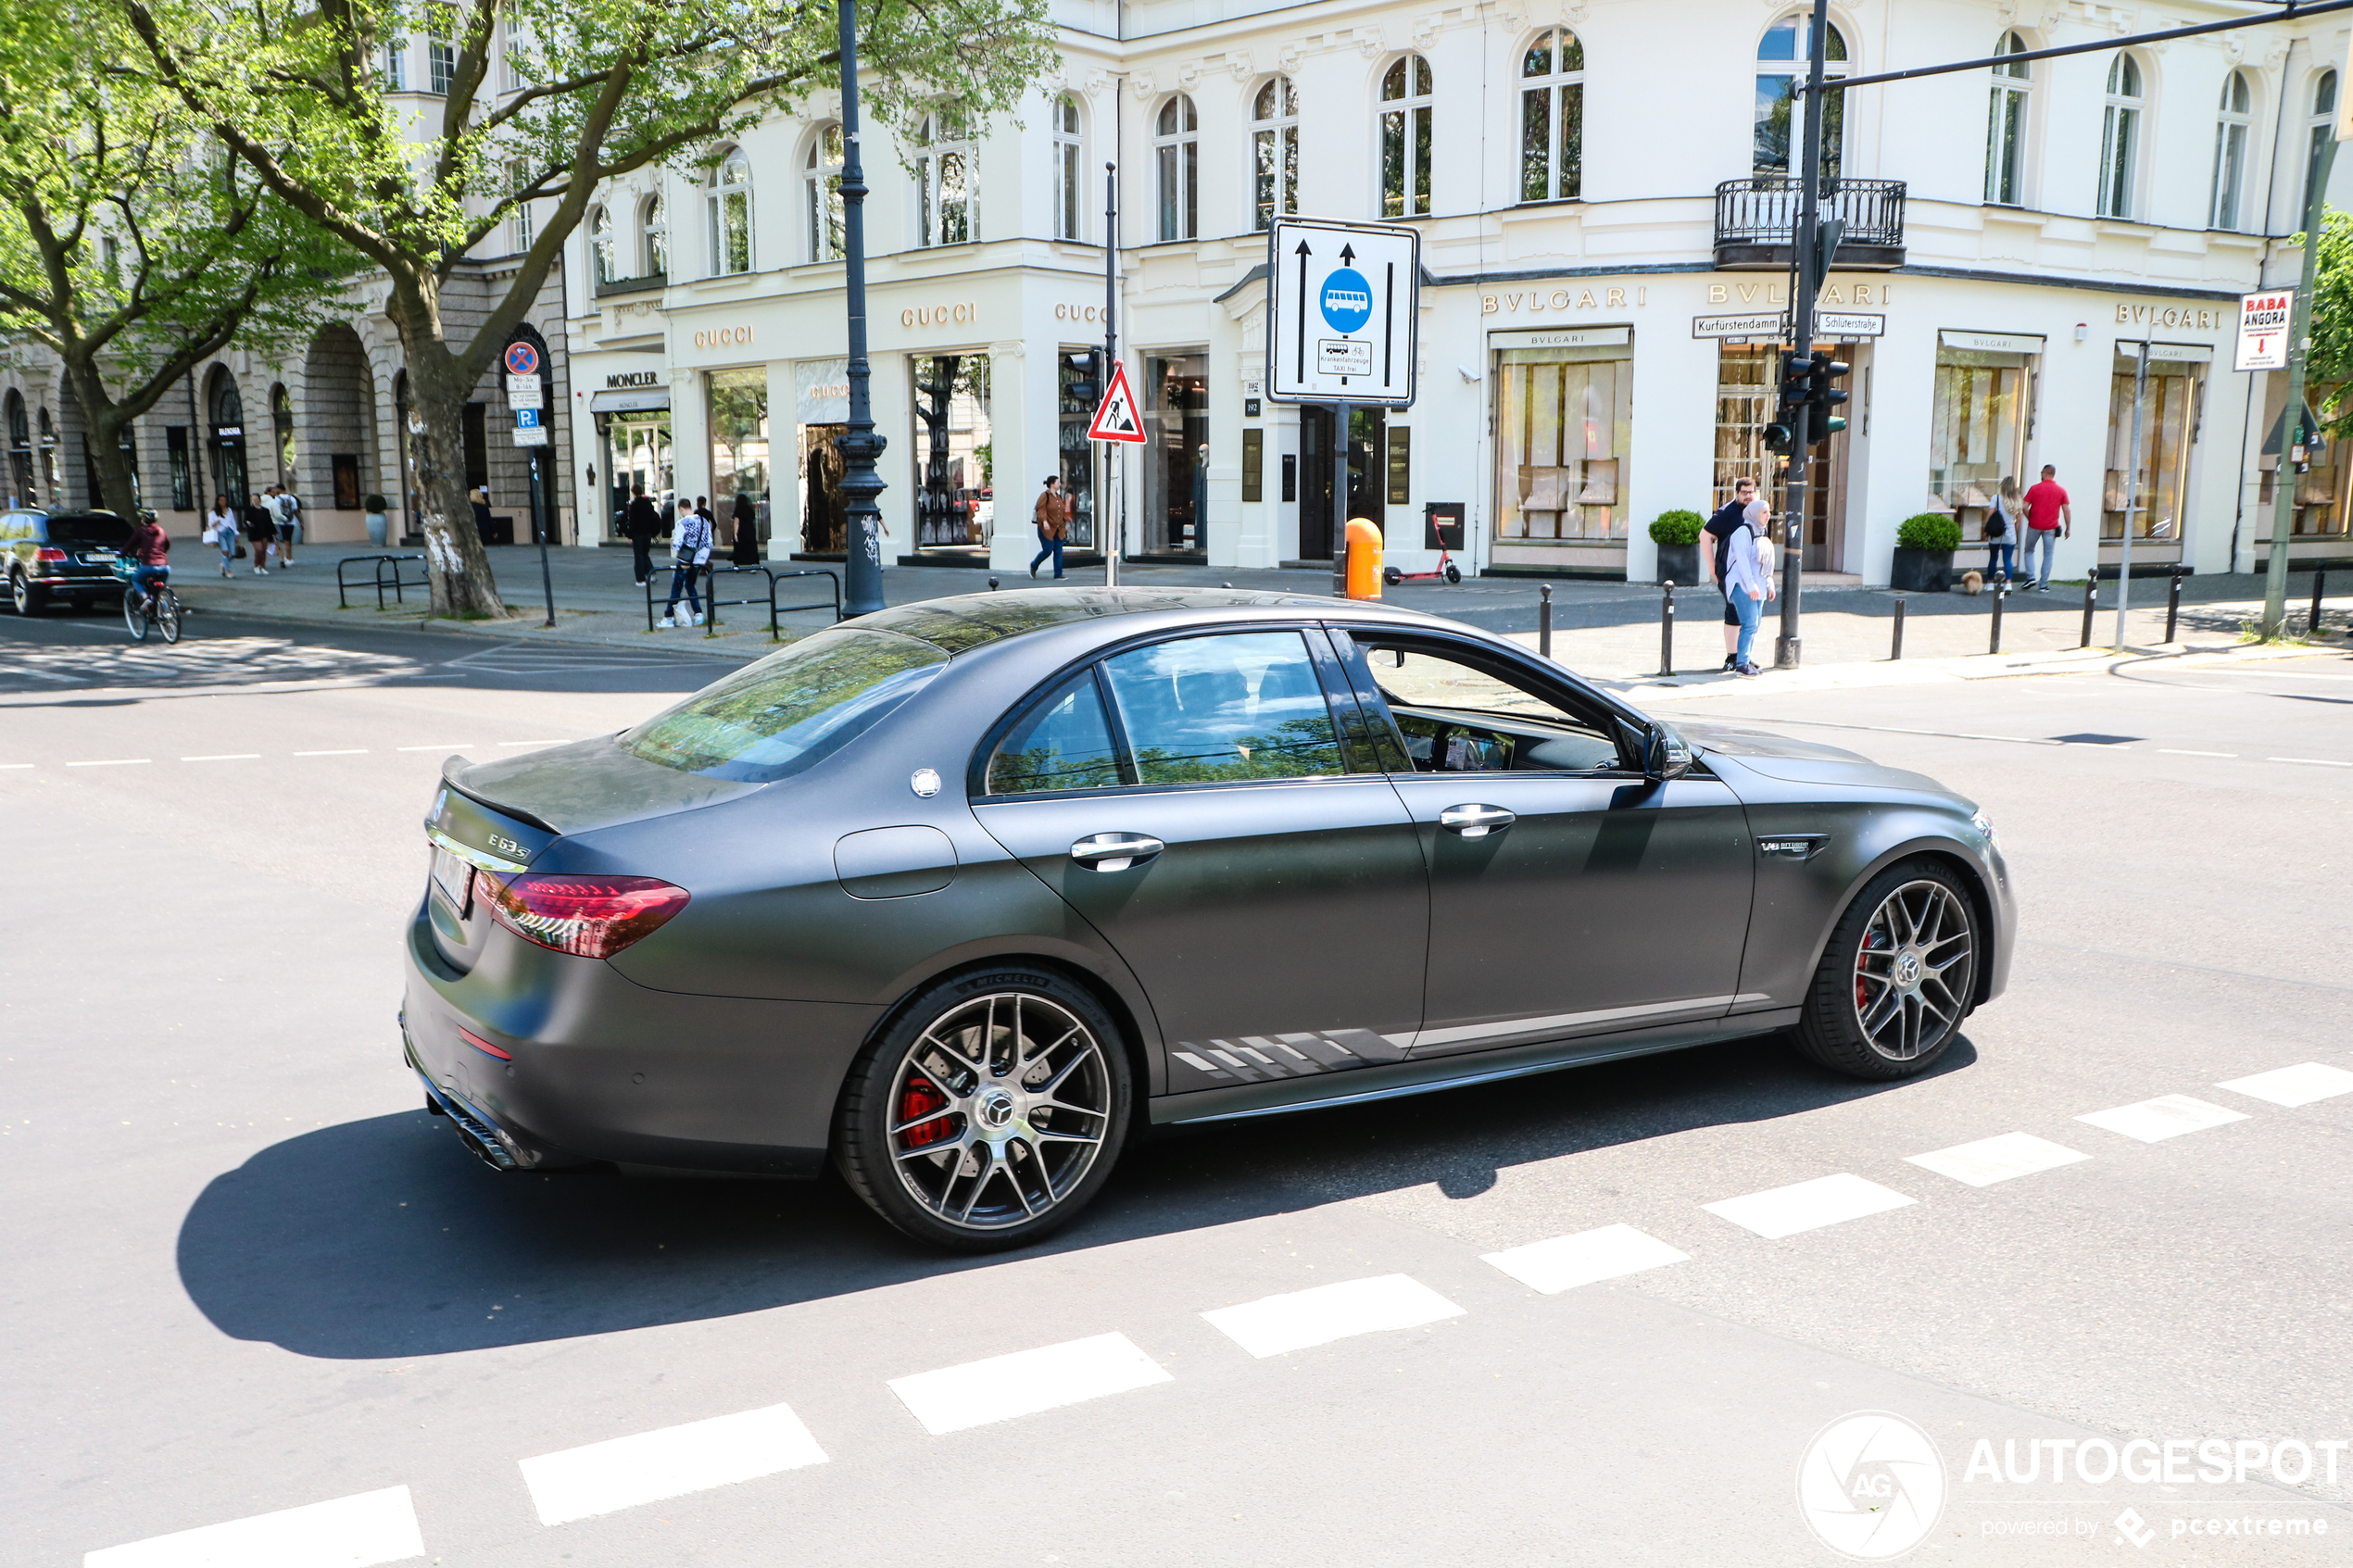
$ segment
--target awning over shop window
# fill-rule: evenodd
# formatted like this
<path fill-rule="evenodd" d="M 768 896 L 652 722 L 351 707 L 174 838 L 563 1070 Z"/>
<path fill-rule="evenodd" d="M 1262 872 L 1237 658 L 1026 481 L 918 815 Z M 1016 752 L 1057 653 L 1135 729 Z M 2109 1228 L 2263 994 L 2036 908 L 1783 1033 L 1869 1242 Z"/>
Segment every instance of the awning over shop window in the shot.
<path fill-rule="evenodd" d="M 638 410 L 667 409 L 671 407 L 671 396 L 668 388 L 609 390 L 594 393 L 591 399 L 591 412 L 601 413 Z"/>

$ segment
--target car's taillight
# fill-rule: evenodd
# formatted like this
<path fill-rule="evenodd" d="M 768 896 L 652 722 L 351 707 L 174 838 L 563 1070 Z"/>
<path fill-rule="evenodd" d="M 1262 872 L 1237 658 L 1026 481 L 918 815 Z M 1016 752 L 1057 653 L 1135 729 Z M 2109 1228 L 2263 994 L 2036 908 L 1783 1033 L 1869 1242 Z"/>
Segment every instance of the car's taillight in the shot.
<path fill-rule="evenodd" d="M 565 954 L 598 959 L 611 957 L 654 931 L 686 906 L 688 892 L 655 878 L 621 875 L 576 875 L 525 872 L 506 879 L 487 872 L 477 876 L 477 887 L 497 922 L 528 941 Z"/>
<path fill-rule="evenodd" d="M 35 558 L 38 562 L 63 562 L 69 559 L 68 552 L 52 546 L 41 546 L 36 551 Z"/>

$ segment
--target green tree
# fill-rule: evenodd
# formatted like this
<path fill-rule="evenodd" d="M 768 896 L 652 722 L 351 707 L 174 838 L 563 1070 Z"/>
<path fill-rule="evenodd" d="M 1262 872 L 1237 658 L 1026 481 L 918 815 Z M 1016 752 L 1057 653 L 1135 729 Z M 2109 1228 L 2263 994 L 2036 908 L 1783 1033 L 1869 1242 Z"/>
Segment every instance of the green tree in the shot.
<path fill-rule="evenodd" d="M 2323 433 L 2333 441 L 2353 434 L 2353 397 L 2347 397 L 2347 383 L 2353 383 L 2353 213 L 2330 208 L 2325 215 L 2318 256 L 2314 297 L 2311 304 L 2308 397 L 2322 420 Z M 2290 238 L 2300 249 L 2301 234 Z M 2324 399 L 2317 390 L 2330 388 Z"/>
<path fill-rule="evenodd" d="M 113 11 L 69 3 L 0 6 L 0 337 L 37 344 L 55 353 L 79 408 L 105 506 L 127 518 L 135 511 L 132 461 L 120 445 L 126 431 L 201 360 L 238 340 L 265 352 L 305 339 L 338 304 L 356 258 L 270 194 L 252 167 L 222 146 L 200 119 L 143 70 L 145 52 Z"/>
<path fill-rule="evenodd" d="M 505 614 L 466 501 L 461 435 L 462 406 L 529 308 L 601 182 L 647 165 L 692 166 L 716 144 L 837 82 L 836 9 L 791 0 L 113 0 L 145 44 L 155 72 L 257 168 L 280 196 L 383 270 L 409 376 L 412 439 L 437 614 Z M 878 0 L 861 12 L 862 78 L 878 118 L 901 123 L 944 96 L 979 112 L 1008 110 L 1053 58 L 1044 0 Z M 468 333 L 446 320 L 444 299 L 462 263 L 527 202 L 535 203 L 528 249 L 494 287 L 486 316 Z M 453 63 L 446 98 L 421 117 L 414 95 L 389 94 L 381 75 L 385 44 L 415 35 L 444 41 Z M 489 82 L 503 54 L 520 88 L 493 91 Z"/>

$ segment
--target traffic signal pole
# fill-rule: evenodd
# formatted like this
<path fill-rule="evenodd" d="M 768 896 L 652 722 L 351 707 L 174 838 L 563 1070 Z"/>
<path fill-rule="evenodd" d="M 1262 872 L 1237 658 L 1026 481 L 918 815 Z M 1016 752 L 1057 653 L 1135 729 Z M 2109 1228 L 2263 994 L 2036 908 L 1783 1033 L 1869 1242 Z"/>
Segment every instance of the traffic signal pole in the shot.
<path fill-rule="evenodd" d="M 1808 44 L 1808 75 L 1804 107 L 1800 202 L 1793 245 L 1798 287 L 1791 301 L 1792 352 L 1804 356 L 1813 351 L 1818 292 L 1830 258 L 1818 255 L 1820 175 L 1828 0 L 1813 0 Z M 1809 460 L 1813 420 L 1828 413 L 1807 402 L 1792 410 L 1793 441 L 1784 515 L 1788 521 L 1783 546 L 1780 623 L 1775 645 L 1775 668 L 1796 669 L 1801 662 L 1800 597 L 1804 551 L 1809 527 Z"/>

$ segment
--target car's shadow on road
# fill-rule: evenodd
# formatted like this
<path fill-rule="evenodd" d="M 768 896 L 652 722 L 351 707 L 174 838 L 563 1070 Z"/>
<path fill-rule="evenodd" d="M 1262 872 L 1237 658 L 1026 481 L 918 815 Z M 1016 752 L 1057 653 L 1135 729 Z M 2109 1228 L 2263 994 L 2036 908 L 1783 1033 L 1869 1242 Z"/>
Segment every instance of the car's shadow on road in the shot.
<path fill-rule="evenodd" d="M 180 1273 L 192 1300 L 223 1334 L 321 1358 L 392 1358 L 529 1343 L 722 1317 L 992 1264 L 921 1249 L 888 1230 L 839 1183 L 495 1173 L 464 1155 L 446 1124 L 420 1110 L 342 1124 L 277 1143 L 207 1185 L 184 1220 L 177 1245 Z M 1038 1251 L 1073 1252 L 1428 1184 L 1456 1198 L 1478 1196 L 1509 1166 L 1709 1126 L 1773 1120 L 1906 1086 L 1841 1080 L 1803 1062 L 1775 1039 L 1743 1041 L 1463 1090 L 1155 1137 L 1132 1148 L 1097 1206 Z M 1975 1060 L 1964 1037 L 1933 1072 L 1959 1071 Z"/>

